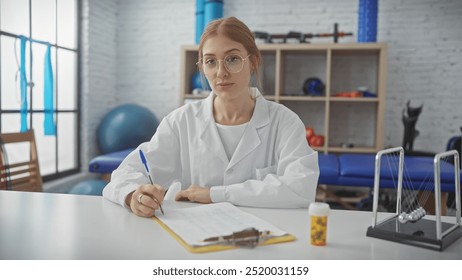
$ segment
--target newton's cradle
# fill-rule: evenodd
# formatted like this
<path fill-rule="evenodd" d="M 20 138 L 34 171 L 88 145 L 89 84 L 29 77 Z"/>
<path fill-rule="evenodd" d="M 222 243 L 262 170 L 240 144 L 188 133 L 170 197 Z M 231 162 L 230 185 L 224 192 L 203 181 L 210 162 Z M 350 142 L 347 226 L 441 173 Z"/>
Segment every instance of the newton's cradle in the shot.
<path fill-rule="evenodd" d="M 378 152 L 375 158 L 374 190 L 373 195 L 373 215 L 372 224 L 367 230 L 367 236 L 430 249 L 442 251 L 462 236 L 461 215 L 460 176 L 459 155 L 457 151 L 453 150 L 437 154 L 434 158 L 434 185 L 426 188 L 434 192 L 435 200 L 435 217 L 429 217 L 418 202 L 412 201 L 404 210 L 403 203 L 403 176 L 405 172 L 404 165 L 404 149 L 399 147 L 383 150 Z M 394 215 L 379 222 L 377 220 L 380 180 L 380 167 L 382 158 L 399 154 L 399 159 L 398 166 L 395 165 L 397 176 L 397 191 L 396 212 Z M 441 191 L 440 168 L 441 160 L 449 157 L 454 157 L 454 186 L 456 206 L 456 215 L 454 223 L 448 222 L 443 222 L 441 216 Z"/>

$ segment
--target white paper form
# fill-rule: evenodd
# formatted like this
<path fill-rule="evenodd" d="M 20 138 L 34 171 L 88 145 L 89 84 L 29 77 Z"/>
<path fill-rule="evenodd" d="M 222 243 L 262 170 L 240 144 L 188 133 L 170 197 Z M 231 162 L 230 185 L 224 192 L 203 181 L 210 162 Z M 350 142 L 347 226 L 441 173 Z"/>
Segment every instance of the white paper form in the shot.
<path fill-rule="evenodd" d="M 169 209 L 164 215 L 156 216 L 160 220 L 188 244 L 192 246 L 196 246 L 207 245 L 207 242 L 203 242 L 206 238 L 229 235 L 235 232 L 241 231 L 245 229 L 253 227 L 261 231 L 270 230 L 272 236 L 282 236 L 288 233 L 281 230 L 275 226 L 251 214 L 244 212 L 228 202 L 223 202 L 179 209 Z"/>

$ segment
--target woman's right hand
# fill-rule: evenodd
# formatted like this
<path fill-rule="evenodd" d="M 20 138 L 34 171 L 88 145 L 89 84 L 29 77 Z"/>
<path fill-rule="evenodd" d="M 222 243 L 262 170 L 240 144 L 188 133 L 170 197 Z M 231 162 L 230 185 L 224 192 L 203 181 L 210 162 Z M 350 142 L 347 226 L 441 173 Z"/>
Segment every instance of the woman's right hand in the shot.
<path fill-rule="evenodd" d="M 155 210 L 158 210 L 164 199 L 164 195 L 166 191 L 162 186 L 155 184 L 154 185 L 148 184 L 139 186 L 134 192 L 128 194 L 125 200 L 126 204 L 129 206 L 133 213 L 139 216 L 144 217 L 153 217 Z"/>

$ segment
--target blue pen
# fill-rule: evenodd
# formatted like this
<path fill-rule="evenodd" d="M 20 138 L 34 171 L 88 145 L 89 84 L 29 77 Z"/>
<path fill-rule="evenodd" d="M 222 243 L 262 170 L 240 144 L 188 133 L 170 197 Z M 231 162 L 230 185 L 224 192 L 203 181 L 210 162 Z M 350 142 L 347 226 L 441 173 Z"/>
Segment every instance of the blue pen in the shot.
<path fill-rule="evenodd" d="M 139 152 L 141 160 L 146 170 L 147 174 L 148 177 L 151 184 L 154 185 L 152 178 L 151 178 L 149 169 L 146 158 L 145 158 L 144 154 L 140 148 Z M 159 204 L 159 207 L 162 214 L 164 215 L 164 212 L 160 203 L 154 198 Z"/>

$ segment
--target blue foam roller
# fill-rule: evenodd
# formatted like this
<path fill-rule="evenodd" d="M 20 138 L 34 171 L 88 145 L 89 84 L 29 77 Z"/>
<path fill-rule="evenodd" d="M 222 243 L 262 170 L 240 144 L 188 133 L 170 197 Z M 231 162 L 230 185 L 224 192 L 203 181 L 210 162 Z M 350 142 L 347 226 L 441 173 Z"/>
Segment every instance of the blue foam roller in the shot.
<path fill-rule="evenodd" d="M 204 10 L 205 0 L 196 0 L 196 34 L 195 43 L 198 44 L 199 44 L 201 36 L 203 32 L 204 28 Z"/>
<path fill-rule="evenodd" d="M 205 10 L 204 17 L 204 26 L 207 26 L 209 22 L 223 17 L 223 1 L 221 0 L 207 0 L 205 1 L 205 5 L 204 12 Z"/>
<path fill-rule="evenodd" d="M 357 37 L 358 42 L 377 42 L 377 30 L 378 4 L 378 0 L 359 0 L 358 15 L 358 39 Z"/>

